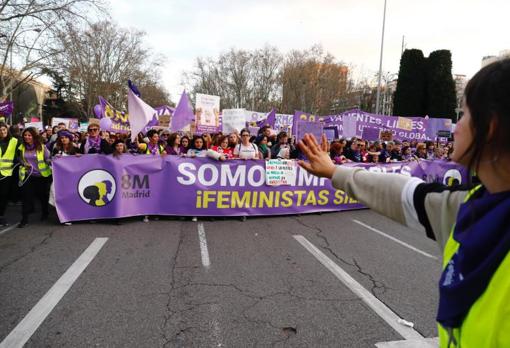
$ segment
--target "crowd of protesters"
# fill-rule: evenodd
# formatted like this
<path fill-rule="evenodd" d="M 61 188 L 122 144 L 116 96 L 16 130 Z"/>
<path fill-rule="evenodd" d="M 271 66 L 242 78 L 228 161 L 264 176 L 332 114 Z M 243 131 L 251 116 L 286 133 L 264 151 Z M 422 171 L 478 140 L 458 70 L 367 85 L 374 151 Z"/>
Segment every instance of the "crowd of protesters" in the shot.
<path fill-rule="evenodd" d="M 48 219 L 48 201 L 52 179 L 51 160 L 64 156 L 79 156 L 89 154 L 98 154 L 111 155 L 118 159 L 122 158 L 123 154 L 166 155 L 189 157 L 206 157 L 221 161 L 236 159 L 250 160 L 267 159 L 304 159 L 303 154 L 298 149 L 294 138 L 285 131 L 276 133 L 271 127 L 265 126 L 259 129 L 257 134 L 251 134 L 247 127 L 239 132 L 195 135 L 171 132 L 166 129 L 151 129 L 145 135 L 141 134 L 132 142 L 128 134 L 117 134 L 102 130 L 98 124 L 90 124 L 85 132 L 79 132 L 66 129 L 66 125 L 62 123 L 54 127 L 48 127 L 42 132 L 32 128 L 21 129 L 17 126 L 10 127 L 4 123 L 0 123 L 0 226 L 8 225 L 4 215 L 9 200 L 22 203 L 22 216 L 18 228 L 26 226 L 30 215 L 34 210 L 34 202 L 39 200 L 41 207 L 41 220 Z M 332 140 L 329 147 L 331 160 L 338 165 L 349 162 L 382 163 L 420 159 L 449 159 L 452 152 L 452 143 L 446 143 L 407 141 L 368 141 L 358 138 Z"/>

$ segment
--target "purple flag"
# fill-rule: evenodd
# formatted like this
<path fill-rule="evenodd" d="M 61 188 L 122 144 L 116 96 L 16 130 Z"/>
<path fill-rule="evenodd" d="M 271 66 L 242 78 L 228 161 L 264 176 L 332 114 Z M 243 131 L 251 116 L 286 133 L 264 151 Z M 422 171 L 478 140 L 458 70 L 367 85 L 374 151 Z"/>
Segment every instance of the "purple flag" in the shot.
<path fill-rule="evenodd" d="M 5 102 L 1 102 L 0 105 L 0 115 L 4 115 L 7 116 L 12 114 L 14 107 L 14 103 L 11 101 L 7 101 Z"/>
<path fill-rule="evenodd" d="M 174 112 L 172 120 L 171 129 L 174 131 L 179 131 L 188 126 L 193 122 L 195 117 L 191 103 L 187 93 L 183 91 L 179 102 Z"/>
<path fill-rule="evenodd" d="M 274 108 L 272 108 L 270 112 L 267 114 L 265 119 L 261 121 L 258 121 L 257 124 L 258 127 L 262 127 L 268 125 L 272 128 L 274 128 L 276 117 L 276 109 Z"/>
<path fill-rule="evenodd" d="M 152 119 L 157 115 L 156 111 L 139 97 L 139 93 L 135 85 L 128 81 L 129 88 L 128 91 L 128 105 L 129 121 L 131 129 L 131 139 L 133 143 L 140 132 L 141 132 Z"/>

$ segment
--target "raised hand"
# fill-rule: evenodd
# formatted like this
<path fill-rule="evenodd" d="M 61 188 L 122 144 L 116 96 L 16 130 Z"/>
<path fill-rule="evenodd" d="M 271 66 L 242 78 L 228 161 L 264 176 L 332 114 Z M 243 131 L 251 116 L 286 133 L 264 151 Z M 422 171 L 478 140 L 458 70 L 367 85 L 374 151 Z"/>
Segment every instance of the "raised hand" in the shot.
<path fill-rule="evenodd" d="M 298 146 L 303 153 L 305 154 L 309 161 L 310 162 L 302 161 L 297 162 L 299 165 L 310 173 L 320 177 L 332 178 L 335 170 L 335 166 L 332 162 L 327 152 L 328 150 L 328 144 L 326 136 L 323 133 L 321 145 L 319 145 L 315 137 L 311 134 L 305 134 L 303 140 L 299 142 Z"/>

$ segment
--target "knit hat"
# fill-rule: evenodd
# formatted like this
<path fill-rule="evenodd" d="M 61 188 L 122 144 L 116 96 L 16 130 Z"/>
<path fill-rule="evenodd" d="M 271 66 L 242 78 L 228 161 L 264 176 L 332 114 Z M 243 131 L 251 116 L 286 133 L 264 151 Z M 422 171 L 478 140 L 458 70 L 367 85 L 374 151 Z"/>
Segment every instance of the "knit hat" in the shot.
<path fill-rule="evenodd" d="M 74 137 L 72 133 L 66 130 L 61 130 L 57 132 L 58 137 L 65 137 L 69 138 L 70 141 L 73 141 L 74 139 Z"/>

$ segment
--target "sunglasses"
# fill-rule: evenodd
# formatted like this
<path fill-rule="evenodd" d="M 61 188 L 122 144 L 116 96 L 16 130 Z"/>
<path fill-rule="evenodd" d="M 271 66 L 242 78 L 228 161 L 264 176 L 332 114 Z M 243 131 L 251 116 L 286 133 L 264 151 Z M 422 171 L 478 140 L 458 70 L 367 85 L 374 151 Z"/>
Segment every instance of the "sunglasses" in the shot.
<path fill-rule="evenodd" d="M 97 128 L 90 128 L 89 131 L 99 131 L 99 129 Z"/>
<path fill-rule="evenodd" d="M 241 136 L 245 137 L 246 136 L 250 136 L 250 134 L 242 134 Z"/>

